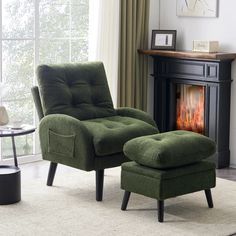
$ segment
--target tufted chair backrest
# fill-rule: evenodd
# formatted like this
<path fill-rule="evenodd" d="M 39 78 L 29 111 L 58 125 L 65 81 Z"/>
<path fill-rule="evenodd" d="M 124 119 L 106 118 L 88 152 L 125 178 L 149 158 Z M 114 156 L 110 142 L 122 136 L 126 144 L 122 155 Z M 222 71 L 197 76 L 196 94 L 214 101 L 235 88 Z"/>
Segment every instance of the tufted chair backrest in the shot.
<path fill-rule="evenodd" d="M 64 114 L 83 120 L 106 117 L 116 115 L 113 105 L 109 89 L 103 64 L 102 62 L 88 62 L 86 63 L 54 65 L 40 65 L 37 69 L 37 75 L 40 93 L 42 101 L 43 111 L 45 115 L 52 114 Z"/>

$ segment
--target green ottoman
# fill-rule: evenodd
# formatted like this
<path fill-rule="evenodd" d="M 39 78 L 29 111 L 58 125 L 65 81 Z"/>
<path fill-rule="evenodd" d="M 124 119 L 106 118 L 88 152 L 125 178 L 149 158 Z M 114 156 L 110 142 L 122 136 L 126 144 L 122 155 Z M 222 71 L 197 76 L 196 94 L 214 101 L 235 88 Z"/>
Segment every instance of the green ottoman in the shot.
<path fill-rule="evenodd" d="M 158 200 L 158 218 L 159 222 L 163 222 L 164 216 L 164 200 L 170 198 L 198 191 L 204 190 L 205 192 L 209 208 L 213 208 L 213 203 L 211 195 L 211 188 L 215 187 L 216 181 L 215 168 L 215 164 L 203 160 L 214 154 L 216 149 L 215 142 L 208 138 L 202 135 L 187 131 L 173 131 L 165 133 L 141 137 L 133 139 L 125 144 L 124 148 L 124 152 L 127 157 L 133 161 L 122 164 L 121 179 L 121 188 L 125 190 L 124 196 L 121 209 L 126 210 L 131 192 L 141 194 Z"/>

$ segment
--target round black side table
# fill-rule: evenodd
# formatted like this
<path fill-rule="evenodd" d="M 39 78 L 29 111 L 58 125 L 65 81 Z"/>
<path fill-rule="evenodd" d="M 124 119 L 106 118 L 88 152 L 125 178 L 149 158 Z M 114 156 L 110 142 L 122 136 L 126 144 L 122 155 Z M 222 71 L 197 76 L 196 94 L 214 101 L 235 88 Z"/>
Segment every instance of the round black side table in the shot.
<path fill-rule="evenodd" d="M 14 137 L 29 134 L 34 132 L 36 128 L 32 126 L 28 125 L 25 125 L 18 129 L 10 128 L 4 126 L 0 127 L 0 137 L 11 137 L 12 141 L 13 154 L 14 160 L 14 166 L 6 165 L 0 165 L 0 205 L 3 205 L 15 203 L 20 201 L 21 199 L 21 173 L 19 167 L 18 169 L 18 164 L 16 150 L 15 141 Z"/>

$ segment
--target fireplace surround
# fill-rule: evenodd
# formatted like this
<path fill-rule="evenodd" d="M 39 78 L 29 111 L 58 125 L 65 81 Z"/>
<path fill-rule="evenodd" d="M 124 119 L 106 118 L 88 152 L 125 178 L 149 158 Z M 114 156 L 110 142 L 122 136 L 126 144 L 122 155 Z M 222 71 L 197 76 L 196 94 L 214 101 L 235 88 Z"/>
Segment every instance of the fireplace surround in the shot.
<path fill-rule="evenodd" d="M 217 144 L 217 151 L 215 155 L 208 159 L 215 162 L 218 168 L 228 167 L 230 163 L 229 136 L 230 124 L 230 107 L 231 77 L 231 63 L 236 58 L 236 54 L 232 53 L 200 53 L 176 51 L 144 50 L 139 50 L 139 53 L 150 55 L 153 59 L 154 95 L 154 118 L 161 132 L 165 132 L 180 129 L 187 130 L 203 134 L 213 139 Z"/>

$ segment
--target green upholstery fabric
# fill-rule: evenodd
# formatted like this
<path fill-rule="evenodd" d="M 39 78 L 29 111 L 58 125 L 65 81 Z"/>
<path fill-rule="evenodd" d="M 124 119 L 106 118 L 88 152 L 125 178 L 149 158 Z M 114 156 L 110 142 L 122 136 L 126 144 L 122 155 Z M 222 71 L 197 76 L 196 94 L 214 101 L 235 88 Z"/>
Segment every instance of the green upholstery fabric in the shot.
<path fill-rule="evenodd" d="M 109 168 L 120 166 L 122 163 L 130 161 L 127 157 L 126 158 L 123 152 L 120 153 L 118 153 L 106 156 L 98 156 L 100 157 L 95 156 L 95 161 L 94 159 L 95 165 L 95 170 L 99 170 Z"/>
<path fill-rule="evenodd" d="M 145 134 L 151 134 L 158 132 L 154 121 L 145 113 L 135 109 L 125 108 L 114 110 L 109 90 L 103 65 L 101 62 L 92 63 L 86 63 L 59 65 L 42 65 L 38 67 L 37 72 L 39 87 L 32 87 L 32 92 L 40 120 L 39 131 L 40 141 L 43 159 L 88 171 L 97 170 L 119 166 L 124 162 L 129 160 L 124 154 L 122 148 L 123 143 L 132 138 Z M 97 148 L 99 155 L 95 153 L 94 143 L 95 139 L 98 144 Z M 134 125 L 128 125 L 123 123 L 127 120 L 135 122 Z M 92 122 L 96 118 L 101 118 L 101 122 Z M 131 134 L 125 131 L 128 126 Z M 136 131 L 132 131 L 135 125 Z M 101 143 L 98 139 L 103 138 Z M 144 126 L 148 129 L 144 131 Z M 110 125 L 114 126 L 111 129 Z M 121 121 L 120 125 L 118 120 Z"/>
<path fill-rule="evenodd" d="M 199 134 L 187 131 L 172 131 L 170 132 L 164 133 L 142 137 L 131 140 L 124 145 L 124 153 L 129 159 L 133 160 L 142 165 L 160 169 L 164 169 L 168 168 L 177 167 L 194 163 L 198 162 L 209 157 L 214 154 L 216 149 L 216 145 L 214 141 L 207 137 Z"/>
<path fill-rule="evenodd" d="M 147 167 L 139 164 L 135 162 L 132 161 L 127 163 L 122 164 L 122 170 L 142 175 L 152 178 L 165 180 L 163 179 L 173 179 L 178 177 L 185 176 L 190 174 L 197 173 L 214 169 L 216 168 L 215 164 L 211 162 L 206 161 L 202 161 L 194 164 L 188 165 L 181 167 L 162 170 L 161 170 L 154 168 Z"/>
<path fill-rule="evenodd" d="M 146 135 L 159 133 L 158 132 L 157 128 L 141 120 L 136 119 L 128 117 L 114 116 L 110 117 L 100 118 L 95 119 L 91 119 L 86 121 L 82 121 L 83 125 L 86 127 L 93 138 L 93 142 L 95 150 L 96 156 L 101 156 L 113 154 L 117 153 L 122 152 L 124 144 L 128 141 L 134 138 Z"/>
<path fill-rule="evenodd" d="M 88 171 L 94 170 L 98 170 L 120 166 L 124 162 L 129 161 L 122 152 L 110 155 L 101 156 L 97 157 L 94 152 L 92 137 L 82 122 L 72 117 L 66 115 L 56 114 L 54 115 L 49 115 L 43 118 L 40 124 L 39 128 L 40 140 L 42 152 L 43 159 L 51 161 L 55 163 L 60 163 L 69 166 Z M 65 141 L 69 143 L 69 147 L 72 147 L 73 136 L 74 138 L 75 136 L 74 147 L 73 157 L 71 154 L 73 149 L 67 148 L 67 154 L 61 146 L 61 142 L 64 142 L 64 138 L 69 137 L 69 140 Z M 49 132 L 55 134 L 56 141 L 52 147 L 49 142 L 50 136 Z"/>
<path fill-rule="evenodd" d="M 112 116 L 117 114 L 114 110 L 103 64 L 99 62 L 90 63 L 88 63 L 56 65 L 42 65 L 37 68 L 37 74 L 41 98 L 42 98 L 43 110 L 45 115 L 54 114 L 65 114 L 81 120 Z"/>
<path fill-rule="evenodd" d="M 49 131 L 49 136 L 48 141 L 49 139 L 48 147 L 48 151 L 49 153 L 53 153 L 57 155 L 61 155 L 65 157 L 73 158 L 74 156 L 75 140 L 76 136 L 75 134 L 67 135 L 62 135 L 57 133 L 50 130 Z"/>
<path fill-rule="evenodd" d="M 35 105 L 37 112 L 39 120 L 41 120 L 44 116 L 43 110 L 41 102 L 41 100 L 38 87 L 36 86 L 35 86 L 31 88 L 31 91 Z"/>
<path fill-rule="evenodd" d="M 121 188 L 127 191 L 137 193 L 142 195 L 160 200 L 164 200 L 169 198 L 178 196 L 215 187 L 216 181 L 215 168 L 215 164 L 206 162 L 207 161 L 201 161 L 201 162 L 194 164 L 182 167 L 171 169 L 164 171 L 148 167 L 142 166 L 134 162 L 130 162 L 122 164 L 121 181 Z"/>
<path fill-rule="evenodd" d="M 81 121 L 77 119 L 70 116 L 59 114 L 45 116 L 41 121 L 39 127 L 39 131 L 40 141 L 43 159 L 53 161 L 51 162 L 59 163 L 67 165 L 81 169 L 89 171 L 90 170 L 94 170 L 95 166 L 95 155 L 93 145 L 93 140 L 91 135 L 87 129 Z M 67 136 L 70 137 L 74 136 L 75 142 L 73 159 L 68 152 L 67 155 L 61 148 L 61 144 L 66 140 L 63 138 Z M 54 137 L 54 143 L 50 142 L 50 132 L 56 134 L 56 137 Z M 70 146 L 69 150 L 72 150 L 71 147 L 72 140 L 69 139 L 69 146 Z M 50 150 L 57 150 L 60 154 L 53 152 Z"/>
<path fill-rule="evenodd" d="M 121 116 L 130 117 L 141 120 L 157 128 L 155 121 L 145 112 L 134 108 L 125 107 L 121 107 L 121 108 L 116 109 L 117 115 Z"/>

